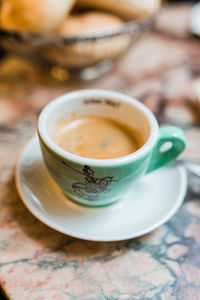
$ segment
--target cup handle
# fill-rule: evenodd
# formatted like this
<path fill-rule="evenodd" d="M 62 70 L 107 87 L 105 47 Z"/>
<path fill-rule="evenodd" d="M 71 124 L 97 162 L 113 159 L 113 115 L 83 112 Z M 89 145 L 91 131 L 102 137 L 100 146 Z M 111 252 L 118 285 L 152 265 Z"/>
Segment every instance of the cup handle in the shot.
<path fill-rule="evenodd" d="M 185 135 L 182 129 L 179 128 L 174 126 L 164 126 L 166 127 L 161 127 L 159 130 L 159 135 L 158 140 L 153 150 L 149 165 L 147 169 L 146 174 L 151 172 L 165 165 L 174 160 L 182 153 L 186 146 L 186 140 Z"/>

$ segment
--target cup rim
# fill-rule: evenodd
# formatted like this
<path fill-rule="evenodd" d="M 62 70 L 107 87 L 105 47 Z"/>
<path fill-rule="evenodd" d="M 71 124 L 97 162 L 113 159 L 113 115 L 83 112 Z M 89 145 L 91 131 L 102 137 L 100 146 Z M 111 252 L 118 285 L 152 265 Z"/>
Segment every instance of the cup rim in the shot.
<path fill-rule="evenodd" d="M 118 165 L 125 164 L 138 159 L 143 156 L 150 151 L 151 151 L 157 140 L 158 136 L 158 123 L 153 113 L 143 104 L 137 100 L 125 94 L 113 91 L 101 89 L 85 89 L 69 92 L 57 97 L 45 106 L 39 115 L 37 127 L 39 137 L 44 144 L 52 151 L 63 159 L 69 160 L 75 163 L 99 167 L 109 167 Z M 49 112 L 53 112 L 53 108 L 58 105 L 69 100 L 73 97 L 75 98 L 79 96 L 82 97 L 90 96 L 91 97 L 97 96 L 114 98 L 123 102 L 126 102 L 140 110 L 145 116 L 149 122 L 150 128 L 150 134 L 147 140 L 143 146 L 136 151 L 128 155 L 117 158 L 107 159 L 99 159 L 87 158 L 73 154 L 63 149 L 54 142 L 50 137 L 46 130 L 46 117 Z"/>

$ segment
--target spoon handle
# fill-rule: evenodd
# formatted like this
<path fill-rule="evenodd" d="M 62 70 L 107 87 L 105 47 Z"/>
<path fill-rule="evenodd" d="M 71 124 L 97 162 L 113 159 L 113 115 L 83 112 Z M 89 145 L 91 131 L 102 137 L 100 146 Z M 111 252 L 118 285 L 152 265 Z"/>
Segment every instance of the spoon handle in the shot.
<path fill-rule="evenodd" d="M 177 160 L 177 163 L 185 166 L 188 171 L 195 175 L 200 177 L 200 165 L 187 160 Z"/>

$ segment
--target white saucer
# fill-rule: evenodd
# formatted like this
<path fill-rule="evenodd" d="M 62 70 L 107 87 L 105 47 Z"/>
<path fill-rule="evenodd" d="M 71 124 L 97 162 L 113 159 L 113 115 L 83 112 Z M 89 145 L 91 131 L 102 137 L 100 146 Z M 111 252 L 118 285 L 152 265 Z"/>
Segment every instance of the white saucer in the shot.
<path fill-rule="evenodd" d="M 140 236 L 150 232 L 164 223 L 171 218 L 180 206 L 185 196 L 187 185 L 187 178 L 185 169 L 180 166 L 172 166 L 160 169 L 142 178 L 140 181 L 133 185 L 132 189 L 124 199 L 117 203 L 110 206 L 95 208 L 86 207 L 75 203 L 66 198 L 62 193 L 60 189 L 50 176 L 44 164 L 43 163 L 38 139 L 36 136 L 31 139 L 22 152 L 17 164 L 16 173 L 16 182 L 19 193 L 24 203 L 34 216 L 49 226 L 65 234 L 79 238 L 88 240 L 101 241 L 112 241 L 123 240 Z"/>

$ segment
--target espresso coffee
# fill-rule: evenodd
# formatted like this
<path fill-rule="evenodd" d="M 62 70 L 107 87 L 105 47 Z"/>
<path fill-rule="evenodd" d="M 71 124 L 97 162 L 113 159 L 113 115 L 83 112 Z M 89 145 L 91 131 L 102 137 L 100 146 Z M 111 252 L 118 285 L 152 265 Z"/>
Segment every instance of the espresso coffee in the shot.
<path fill-rule="evenodd" d="M 138 150 L 143 144 L 142 138 L 140 134 L 130 127 L 116 121 L 107 118 L 101 117 L 86 116 L 70 119 L 72 120 L 60 119 L 57 123 L 51 135 L 51 137 L 54 142 L 65 150 L 76 155 L 88 158 L 101 159 L 108 159 L 117 158 L 128 155 Z"/>

